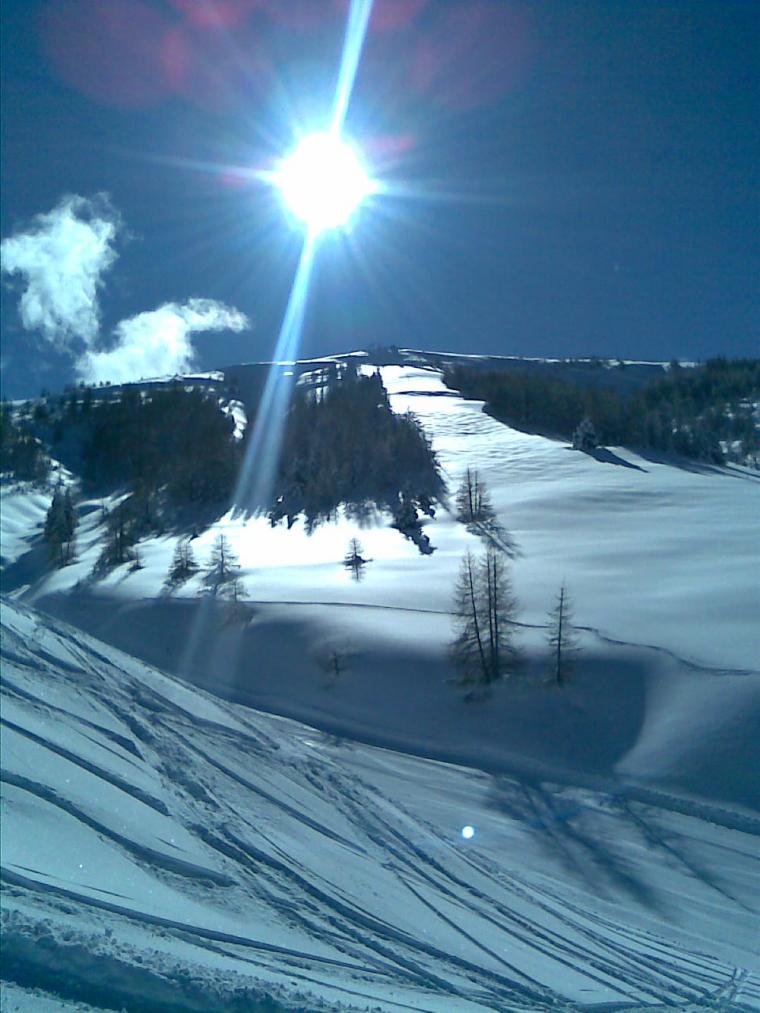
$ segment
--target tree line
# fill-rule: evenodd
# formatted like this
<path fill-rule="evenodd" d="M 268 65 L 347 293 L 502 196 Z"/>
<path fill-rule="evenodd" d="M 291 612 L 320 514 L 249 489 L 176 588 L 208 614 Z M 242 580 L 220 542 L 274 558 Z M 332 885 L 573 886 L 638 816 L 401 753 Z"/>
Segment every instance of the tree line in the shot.
<path fill-rule="evenodd" d="M 48 477 L 50 469 L 50 459 L 40 439 L 35 435 L 29 422 L 7 402 L 0 404 L 0 471 L 22 481 L 41 482 Z"/>
<path fill-rule="evenodd" d="M 714 463 L 722 463 L 729 458 L 754 463 L 760 450 L 760 432 L 756 415 L 760 394 L 760 360 L 716 358 L 696 367 L 682 367 L 674 360 L 667 372 L 626 396 L 612 389 L 582 386 L 558 375 L 538 374 L 516 368 L 503 371 L 481 371 L 458 363 L 444 369 L 444 383 L 470 397 L 483 400 L 489 413 L 517 428 L 570 440 L 584 420 L 590 420 L 599 442 L 671 452 Z"/>
<path fill-rule="evenodd" d="M 331 371 L 325 383 L 313 391 L 297 386 L 290 408 L 276 480 L 274 502 L 268 515 L 273 525 L 285 519 L 289 527 L 303 514 L 308 528 L 334 516 L 340 505 L 356 516 L 373 508 L 390 510 L 398 528 L 414 538 L 420 512 L 430 514 L 445 489 L 434 450 L 417 419 L 412 414 L 400 415 L 393 412 L 379 372 L 361 376 L 351 364 Z"/>
<path fill-rule="evenodd" d="M 145 501 L 149 501 L 161 491 L 171 506 L 206 505 L 229 501 L 237 474 L 241 455 L 240 441 L 234 438 L 234 420 L 220 409 L 218 398 L 204 391 L 177 385 L 172 389 L 155 391 L 144 397 L 138 389 L 125 388 L 119 400 L 107 400 L 94 404 L 83 401 L 79 411 L 69 423 L 76 427 L 83 480 L 88 488 L 101 490 L 125 486 Z"/>

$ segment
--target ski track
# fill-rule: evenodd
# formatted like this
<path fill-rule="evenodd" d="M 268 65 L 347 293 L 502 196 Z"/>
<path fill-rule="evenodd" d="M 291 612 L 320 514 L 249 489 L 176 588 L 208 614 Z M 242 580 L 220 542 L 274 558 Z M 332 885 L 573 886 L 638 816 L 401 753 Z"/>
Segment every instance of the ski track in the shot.
<path fill-rule="evenodd" d="M 760 818 L 651 787 L 515 763 L 502 782 L 502 833 L 524 847 L 526 840 L 552 858 L 539 873 L 516 854 L 462 844 L 379 777 L 373 780 L 369 745 L 363 775 L 353 770 L 351 750 L 303 741 L 303 729 L 215 699 L 163 674 L 14 603 L 8 611 L 34 625 L 31 634 L 4 627 L 2 689 L 15 711 L 1 722 L 41 763 L 34 777 L 10 749 L 0 777 L 29 811 L 51 807 L 108 848 L 117 866 L 134 867 L 175 900 L 164 910 L 124 888 L 111 889 L 2 856 L 6 956 L 12 967 L 33 965 L 35 932 L 44 943 L 39 961 L 52 949 L 72 971 L 59 987 L 79 995 L 88 979 L 74 958 L 88 927 L 103 927 L 116 940 L 143 933 L 139 963 L 183 987 L 189 965 L 208 1009 L 239 1009 L 235 991 L 241 980 L 253 989 L 248 1008 L 328 1010 L 372 1008 L 427 1011 L 760 1010 L 760 977 L 737 947 L 736 961 L 709 953 L 731 916 L 744 927 L 760 923 L 751 892 L 728 886 L 704 853 L 689 853 L 694 841 L 735 853 L 760 868 Z M 147 810 L 182 829 L 190 857 L 155 830 L 148 843 L 135 822 L 122 832 L 113 817 L 55 779 L 55 764 L 70 763 L 85 783 L 117 793 L 133 816 Z M 691 671 L 714 675 L 758 676 L 758 670 L 702 665 L 665 647 L 615 638 L 596 625 L 577 627 L 603 644 L 654 651 Z M 431 409 L 417 414 L 434 436 L 483 437 L 492 420 L 479 413 L 435 416 Z M 367 602 L 264 599 L 253 604 L 448 615 L 445 610 Z M 699 884 L 696 908 L 710 929 L 671 924 L 668 911 L 679 883 Z M 163 1009 L 137 974 L 123 997 L 144 1009 Z M 413 377 L 407 389 L 393 389 L 390 399 L 459 398 L 456 391 L 415 389 Z M 647 855 L 647 870 L 675 869 L 680 878 L 672 887 L 644 876 L 637 852 Z M 478 536 L 519 558 L 519 548 L 495 531 L 481 529 Z M 44 728 L 51 723 L 78 732 L 66 747 Z M 520 463 L 520 452 L 498 446 L 500 468 Z M 440 455 L 452 489 L 457 455 Z M 437 763 L 440 785 L 463 770 Z M 567 787 L 584 789 L 591 798 L 566 797 Z M 126 962 L 127 944 L 108 953 Z M 254 1006 L 262 996 L 282 1005 Z"/>
<path fill-rule="evenodd" d="M 235 709 L 240 728 L 203 718 L 200 722 L 161 693 L 161 684 L 141 681 L 138 662 L 125 672 L 105 650 L 90 651 L 90 640 L 57 624 L 42 646 L 8 632 L 4 672 L 10 693 L 29 711 L 29 722 L 4 722 L 41 750 L 63 757 L 133 800 L 172 814 L 208 857 L 207 867 L 128 838 L 46 784 L 6 769 L 6 784 L 60 808 L 158 878 L 191 895 L 234 895 L 233 907 L 267 904 L 281 922 L 334 954 L 284 946 L 141 909 L 119 891 L 73 884 L 4 858 L 2 879 L 43 911 L 57 898 L 94 912 L 117 925 L 123 921 L 162 931 L 236 963 L 251 962 L 262 975 L 287 964 L 287 976 L 347 1004 L 382 1002 L 384 1008 L 431 1010 L 444 1008 L 549 1010 L 583 1008 L 541 980 L 543 963 L 573 974 L 616 997 L 618 1003 L 676 1009 L 698 1002 L 709 1008 L 755 1001 L 760 985 L 753 974 L 586 908 L 567 896 L 558 882 L 552 890 L 458 843 L 341 764 L 340 750 L 316 755 L 300 752 L 292 742 L 279 751 L 267 748 L 266 719 Z M 290 834 L 314 840 L 316 856 L 342 851 L 358 871 L 369 861 L 424 915 L 398 925 L 358 900 L 328 862 L 323 865 L 282 846 Z M 35 714 L 87 727 L 92 741 L 124 750 L 113 757 L 140 767 L 154 765 L 165 785 L 164 799 L 147 795 L 123 777 L 33 731 Z M 540 827 L 576 847 L 566 819 L 556 820 L 557 800 L 546 786 L 516 782 L 529 800 Z M 629 799 L 616 803 L 619 813 L 648 837 L 650 846 L 672 855 L 672 847 L 634 812 Z M 84 692 L 93 704 L 112 716 L 115 727 L 105 727 L 76 713 L 76 697 Z M 44 685 L 51 680 L 72 686 L 71 706 L 65 708 L 44 700 Z M 309 797 L 331 813 L 331 826 L 304 810 Z M 143 726 L 139 744 L 120 728 L 129 712 L 133 729 Z M 381 997 L 391 982 L 416 1001 Z M 24 683 L 36 672 L 40 697 Z M 184 778 L 167 782 L 167 772 L 183 770 Z M 435 935 L 451 940 L 445 947 L 433 941 Z M 724 903 L 738 902 L 723 890 Z M 421 935 L 414 924 L 429 926 Z M 704 875 L 692 864 L 691 875 Z"/>

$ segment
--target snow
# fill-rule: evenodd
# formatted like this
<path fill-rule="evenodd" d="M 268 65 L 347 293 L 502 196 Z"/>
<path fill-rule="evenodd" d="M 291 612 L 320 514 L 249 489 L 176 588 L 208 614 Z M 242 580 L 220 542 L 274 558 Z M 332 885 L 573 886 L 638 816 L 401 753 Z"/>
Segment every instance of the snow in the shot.
<path fill-rule="evenodd" d="M 202 567 L 218 534 L 225 533 L 240 561 L 246 602 L 238 614 L 202 595 L 202 573 L 167 595 L 162 587 L 179 536 L 157 535 L 139 543 L 141 570 L 126 564 L 96 579 L 90 575 L 106 535 L 102 506 L 112 509 L 121 495 L 80 503 L 76 561 L 51 572 L 40 533 L 51 494 L 15 486 L 2 494 L 3 587 L 15 597 L 3 606 L 4 931 L 15 961 L 13 1003 L 35 986 L 63 1001 L 100 1004 L 91 971 L 96 957 L 114 997 L 169 1009 L 162 989 L 182 987 L 183 1008 L 231 1008 L 235 990 L 294 1009 L 571 1009 L 625 1003 L 627 1008 L 760 1009 L 758 962 L 760 658 L 760 476 L 753 471 L 647 458 L 617 447 L 591 457 L 550 439 L 514 431 L 444 386 L 437 370 L 410 365 L 381 367 L 394 411 L 415 411 L 439 455 L 452 495 L 465 468 L 477 467 L 519 552 L 513 563 L 523 665 L 516 676 L 468 703 L 447 655 L 452 588 L 462 553 L 483 547 L 443 506 L 425 526 L 436 552 L 425 557 L 380 514 L 358 523 L 343 515 L 313 531 L 229 512 L 190 543 Z M 545 614 L 564 579 L 572 596 L 582 651 L 575 675 L 561 690 L 546 681 Z M 358 583 L 342 564 L 351 537 L 359 537 L 367 564 Z M 24 976 L 44 960 L 62 971 L 62 984 Z"/>
<path fill-rule="evenodd" d="M 0 514 L 2 518 L 2 533 L 1 554 L 3 568 L 15 562 L 28 551 L 30 534 L 37 529 L 41 530 L 44 525 L 46 513 L 52 501 L 52 490 L 39 489 L 25 484 L 15 483 L 3 487 L 0 491 Z"/>
<path fill-rule="evenodd" d="M 574 602 L 577 622 L 613 639 L 670 650 L 687 661 L 718 669 L 756 670 L 760 649 L 760 581 L 757 576 L 760 553 L 760 473 L 740 468 L 723 468 L 645 458 L 616 447 L 599 461 L 553 440 L 518 432 L 483 414 L 480 402 L 468 401 L 443 387 L 439 373 L 427 368 L 388 366 L 381 370 L 395 410 L 416 412 L 440 456 L 452 493 L 467 465 L 478 469 L 491 491 L 501 524 L 514 536 L 521 551 L 513 571 L 525 623 L 542 624 L 560 583 L 565 579 Z M 344 602 L 449 611 L 452 583 L 463 551 L 479 543 L 443 510 L 426 528 L 437 551 L 425 559 L 380 516 L 362 528 L 344 517 L 307 535 L 302 524 L 272 529 L 266 519 L 227 515 L 192 544 L 199 562 L 203 563 L 218 532 L 222 529 L 239 555 L 249 596 L 256 601 Z M 160 591 L 176 540 L 156 537 L 140 544 L 142 570 L 132 574 L 125 565 L 98 581 L 98 590 L 131 598 L 155 595 Z M 91 512 L 78 533 L 79 562 L 34 584 L 34 599 L 87 580 L 104 533 Z M 11 562 L 21 554 L 26 513 L 42 522 L 45 499 L 8 503 L 3 522 L 3 554 Z M 358 535 L 371 562 L 358 586 L 340 565 L 350 538 Z M 200 577 L 179 593 L 196 594 Z"/>
<path fill-rule="evenodd" d="M 623 1003 L 629 1008 L 760 1009 L 760 962 L 757 955 L 758 820 L 741 828 L 718 818 L 618 793 L 485 773 L 336 739 L 306 726 L 224 703 L 16 603 L 3 603 L 3 717 L 14 727 L 3 734 L 2 852 L 4 957 L 8 1008 L 29 1009 L 42 989 L 55 997 L 47 1008 L 134 1007 L 231 1010 L 270 1000 L 277 1009 L 568 1010 Z"/>
<path fill-rule="evenodd" d="M 4 1013 L 38 1013 L 41 1009 L 48 1013 L 97 1013 L 97 1008 L 77 1001 L 62 1000 L 50 993 L 37 988 L 25 988 L 13 982 L 0 981 L 0 1007 Z"/>
<path fill-rule="evenodd" d="M 575 600 L 577 621 L 616 639 L 664 647 L 694 662 L 723 668 L 756 669 L 760 651 L 760 580 L 757 573 L 760 556 L 760 474 L 744 469 L 667 463 L 645 458 L 621 448 L 610 448 L 610 463 L 572 450 L 561 442 L 519 432 L 483 414 L 482 403 L 448 395 L 437 373 L 406 367 L 385 367 L 382 372 L 396 411 L 414 411 L 428 432 L 449 476 L 457 481 L 468 465 L 477 468 L 491 490 L 499 521 L 514 535 L 523 553 L 515 565 L 515 583 L 530 621 L 539 621 L 564 578 Z"/>
<path fill-rule="evenodd" d="M 233 419 L 234 424 L 233 437 L 238 440 L 243 438 L 247 425 L 247 417 L 243 403 L 238 400 L 232 400 L 221 404 L 222 411 Z"/>
<path fill-rule="evenodd" d="M 369 742 L 500 771 L 552 768 L 554 776 L 588 780 L 602 776 L 754 809 L 760 806 L 758 786 L 748 773 L 757 757 L 760 584 L 758 580 L 760 477 L 747 470 L 704 468 L 649 460 L 615 447 L 599 460 L 542 437 L 517 432 L 482 413 L 480 405 L 443 388 L 439 372 L 418 367 L 381 367 L 395 411 L 414 410 L 434 443 L 452 493 L 466 467 L 476 467 L 490 489 L 499 520 L 520 547 L 512 568 L 520 606 L 518 641 L 524 656 L 523 672 L 483 702 L 465 706 L 447 655 L 452 586 L 464 550 L 482 546 L 444 507 L 425 526 L 436 552 L 424 557 L 379 514 L 361 526 L 344 515 L 308 534 L 302 522 L 272 528 L 265 518 L 229 513 L 191 541 L 196 560 L 203 568 L 221 531 L 239 558 L 248 607 L 246 620 L 231 626 L 196 599 L 203 588 L 202 571 L 168 597 L 161 591 L 178 536 L 157 536 L 140 542 L 141 570 L 126 563 L 94 581 L 90 575 L 105 536 L 99 500 L 82 504 L 75 562 L 61 570 L 38 568 L 37 579 L 23 576 L 24 597 L 161 668 L 173 671 L 218 694 Z M 581 635 L 584 663 L 562 694 L 546 684 L 545 614 L 563 579 L 568 585 Z M 359 536 L 367 563 L 358 584 L 342 563 L 350 539 Z M 329 658 L 335 651 L 345 672 L 336 685 L 329 673 Z"/>

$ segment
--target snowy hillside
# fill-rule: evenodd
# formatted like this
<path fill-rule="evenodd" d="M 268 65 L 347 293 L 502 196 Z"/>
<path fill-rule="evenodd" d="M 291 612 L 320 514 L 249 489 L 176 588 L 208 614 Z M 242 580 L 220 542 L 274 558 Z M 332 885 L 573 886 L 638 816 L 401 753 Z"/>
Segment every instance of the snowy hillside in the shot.
<path fill-rule="evenodd" d="M 67 999 L 113 1009 L 277 1010 L 406 1009 L 437 1011 L 659 1008 L 748 1010 L 760 1007 L 756 882 L 760 866 L 756 822 L 733 828 L 687 813 L 617 795 L 486 774 L 342 741 L 295 723 L 222 703 L 22 606 L 3 604 L 3 884 L 4 974 L 12 983 L 5 995 L 8 1009 L 56 1009 Z"/>
<path fill-rule="evenodd" d="M 488 701 L 466 706 L 447 655 L 453 585 L 463 551 L 481 544 L 443 508 L 425 525 L 435 553 L 424 556 L 379 514 L 362 528 L 344 517 L 306 533 L 303 525 L 271 527 L 265 518 L 229 514 L 193 539 L 192 548 L 201 567 L 222 531 L 240 560 L 247 610 L 241 622 L 221 626 L 197 596 L 203 585 L 202 572 L 166 596 L 164 582 L 178 538 L 175 534 L 144 539 L 139 546 L 141 570 L 125 564 L 93 579 L 92 570 L 105 538 L 101 500 L 81 503 L 76 562 L 50 572 L 34 526 L 42 518 L 42 497 L 8 493 L 2 519 L 8 530 L 6 588 L 133 654 L 225 696 L 370 742 L 503 771 L 545 767 L 570 778 L 615 777 L 760 810 L 760 789 L 752 776 L 760 724 L 760 579 L 760 476 L 745 469 L 659 463 L 613 447 L 601 460 L 572 450 L 560 442 L 518 432 L 483 414 L 479 404 L 445 389 L 435 370 L 391 365 L 381 370 L 395 411 L 414 410 L 432 441 L 452 490 L 468 466 L 477 468 L 490 489 L 499 520 L 520 548 L 514 563 L 515 588 L 521 603 L 519 637 L 524 662 L 522 675 L 493 690 Z M 563 578 L 572 593 L 583 652 L 575 680 L 561 693 L 544 684 L 546 613 Z M 341 563 L 350 539 L 358 535 L 368 562 L 358 584 Z M 325 667 L 336 653 L 343 675 L 332 681 Z"/>
<path fill-rule="evenodd" d="M 388 366 L 381 371 L 396 412 L 413 411 L 423 423 L 453 491 L 467 466 L 477 468 L 491 490 L 500 523 L 513 535 L 521 552 L 514 573 L 526 623 L 542 623 L 561 579 L 566 579 L 575 599 L 578 622 L 616 640 L 668 649 L 689 661 L 719 669 L 757 670 L 760 653 L 758 560 L 760 556 L 760 473 L 743 468 L 710 466 L 682 460 L 665 463 L 614 447 L 596 459 L 556 441 L 519 432 L 483 414 L 480 402 L 466 400 L 444 387 L 437 371 L 409 366 Z M 355 522 L 322 525 L 309 537 L 300 526 L 271 528 L 265 519 L 228 515 L 193 542 L 200 562 L 222 529 L 240 558 L 251 599 L 258 601 L 344 602 L 449 611 L 457 564 L 464 549 L 479 543 L 442 510 L 427 530 L 437 551 L 426 559 L 389 527 L 387 515 L 359 531 Z M 6 589 L 29 583 L 32 598 L 71 588 L 79 580 L 95 591 L 135 599 L 160 592 L 176 541 L 156 538 L 140 544 L 144 570 L 131 574 L 125 566 L 93 584 L 88 581 L 102 529 L 98 528 L 100 500 L 82 504 L 78 562 L 39 581 L 41 570 L 5 571 Z M 3 509 L 3 555 L 12 560 L 23 554 L 20 532 L 33 547 L 41 497 L 10 497 Z M 350 537 L 358 533 L 372 562 L 361 584 L 354 584 L 339 565 Z M 198 588 L 191 584 L 183 593 L 194 594 Z"/>
<path fill-rule="evenodd" d="M 437 453 L 451 493 L 468 467 L 477 469 L 490 490 L 499 523 L 518 548 L 511 566 L 520 607 L 516 631 L 523 662 L 517 674 L 468 701 L 450 659 L 452 593 L 462 554 L 483 545 L 443 504 L 423 527 L 435 551 L 424 555 L 379 512 L 359 523 L 343 515 L 308 531 L 233 512 L 197 532 L 190 545 L 201 570 L 170 589 L 164 583 L 182 532 L 155 534 L 138 542 L 139 561 L 94 572 L 119 495 L 79 501 L 75 559 L 51 570 L 40 532 L 52 493 L 15 485 L 2 491 L 4 617 L 3 722 L 5 923 L 15 988 L 6 999 L 42 1009 L 25 991 L 32 981 L 98 1007 L 109 996 L 130 1009 L 346 1009 L 498 1010 L 659 1008 L 760 1009 L 758 972 L 760 837 L 760 473 L 642 456 L 614 447 L 591 457 L 560 442 L 511 430 L 444 385 L 436 369 L 409 363 L 381 367 L 394 412 L 414 411 Z M 581 653 L 573 676 L 561 690 L 547 680 L 546 614 L 563 579 L 572 595 Z M 204 570 L 220 533 L 239 559 L 242 594 L 235 606 L 203 596 Z M 357 582 L 342 561 L 355 536 L 367 561 Z M 91 971 L 96 954 L 104 971 L 101 987 Z"/>

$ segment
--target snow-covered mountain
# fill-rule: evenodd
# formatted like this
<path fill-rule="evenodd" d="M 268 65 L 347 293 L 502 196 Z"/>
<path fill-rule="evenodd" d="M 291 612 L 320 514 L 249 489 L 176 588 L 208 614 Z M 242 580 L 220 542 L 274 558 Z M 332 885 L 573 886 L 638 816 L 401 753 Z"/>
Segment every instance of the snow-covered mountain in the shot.
<path fill-rule="evenodd" d="M 91 579 L 105 534 L 102 500 L 80 502 L 77 559 L 50 572 L 39 533 L 51 496 L 36 489 L 6 488 L 3 499 L 4 621 L 3 722 L 5 923 L 9 1008 L 52 1008 L 50 994 L 116 1009 L 485 1009 L 760 1008 L 760 907 L 752 887 L 760 871 L 760 664 L 760 475 L 743 468 L 669 464 L 615 447 L 598 460 L 561 443 L 509 429 L 443 385 L 434 363 L 408 355 L 381 370 L 394 410 L 418 415 L 453 490 L 467 467 L 476 468 L 489 487 L 499 521 L 519 549 L 513 565 L 523 669 L 481 699 L 466 701 L 449 658 L 452 591 L 461 555 L 481 543 L 442 506 L 424 528 L 435 551 L 424 556 L 379 514 L 360 527 L 344 515 L 315 529 L 271 527 L 265 518 L 229 513 L 192 540 L 201 563 L 221 531 L 239 558 L 245 592 L 236 612 L 199 596 L 201 573 L 167 595 L 163 585 L 178 539 L 167 534 L 140 541 L 140 568 L 127 564 Z M 562 580 L 573 595 L 581 652 L 574 676 L 562 690 L 546 682 L 545 615 Z M 341 563 L 351 537 L 360 537 L 367 562 L 359 583 Z"/>

